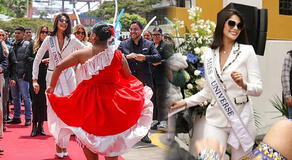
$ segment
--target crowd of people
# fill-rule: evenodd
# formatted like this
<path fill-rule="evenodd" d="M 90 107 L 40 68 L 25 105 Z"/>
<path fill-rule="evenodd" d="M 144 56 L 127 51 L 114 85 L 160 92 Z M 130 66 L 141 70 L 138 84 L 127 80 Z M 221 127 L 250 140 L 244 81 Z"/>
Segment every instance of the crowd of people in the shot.
<path fill-rule="evenodd" d="M 165 60 L 173 53 L 163 40 L 162 30 L 156 27 L 151 34 L 154 40 L 147 40 L 142 37 L 143 27 L 141 23 L 137 21 L 132 22 L 130 29 L 130 38 L 121 42 L 119 46 L 112 44 L 114 36 L 113 26 L 105 24 L 97 24 L 93 27 L 89 38 L 84 25 L 75 26 L 72 33 L 70 17 L 64 13 L 56 16 L 52 30 L 46 26 L 40 26 L 36 32 L 34 39 L 31 28 L 17 27 L 14 31 L 14 38 L 9 37 L 9 31 L 0 30 L 1 51 L 0 64 L 1 78 L 1 93 L 3 105 L 3 116 L 1 133 L 6 130 L 6 124 L 21 124 L 21 105 L 23 101 L 25 112 L 24 126 L 32 126 L 30 137 L 46 136 L 43 125 L 47 120 L 50 134 L 54 136 L 56 147 L 56 157 L 61 158 L 68 156 L 67 150 L 69 139 L 72 134 L 83 144 L 85 156 L 89 159 L 96 159 L 99 154 L 104 155 L 109 159 L 117 159 L 117 156 L 125 152 L 138 141 L 152 143 L 148 135 L 152 121 L 153 114 L 156 122 L 154 126 L 166 132 L 167 106 L 162 103 L 165 89 L 162 84 L 167 80 L 164 70 Z M 69 110 L 74 111 L 77 115 L 71 114 L 73 119 L 81 121 L 74 121 L 62 117 L 65 112 L 60 110 L 58 106 L 67 106 Z M 91 97 L 84 93 L 87 99 L 81 106 L 79 101 L 81 92 L 90 93 L 92 88 L 95 92 Z M 89 110 L 88 106 L 92 106 L 92 116 L 85 113 L 79 118 L 80 112 L 77 108 L 84 111 Z M 109 141 L 111 145 L 102 143 L 98 146 L 93 146 L 94 141 Z M 89 142 L 84 139 L 84 135 L 90 136 L 94 134 L 94 140 Z M 68 98 L 76 94 L 75 101 L 69 100 L 72 104 L 67 104 Z M 10 117 L 10 109 L 13 109 L 13 117 Z M 82 132 L 73 127 L 73 126 L 82 128 Z M 124 140 L 112 141 L 119 137 Z M 14 104 L 13 108 L 9 108 L 10 103 Z M 105 96 L 104 90 L 108 90 L 107 96 Z M 107 146 L 111 147 L 107 150 L 103 148 Z M 84 125 L 83 121 L 91 122 Z M 90 85 L 90 90 L 84 86 Z M 95 122 L 105 122 L 103 125 Z M 111 109 L 110 113 L 104 111 Z M 76 110 L 71 108 L 76 105 Z M 86 81 L 91 78 L 92 82 Z M 108 126 L 109 120 L 112 125 Z M 88 105 L 90 99 L 92 103 Z M 153 113 L 153 103 L 155 108 Z M 134 132 L 138 135 L 133 136 Z M 116 150 L 111 149 L 115 146 Z M 128 122 L 122 124 L 119 122 Z"/>
<path fill-rule="evenodd" d="M 57 157 L 62 158 L 68 156 L 67 149 L 70 137 L 73 133 L 82 146 L 85 156 L 89 160 L 97 160 L 99 155 L 104 155 L 107 160 L 117 160 L 118 156 L 126 152 L 139 141 L 151 143 L 149 136 L 150 129 L 168 132 L 168 113 L 173 111 L 195 106 L 205 101 L 210 102 L 206 112 L 206 122 L 203 129 L 204 138 L 196 142 L 196 152 L 200 158 L 213 160 L 224 159 L 226 149 L 231 147 L 231 160 L 262 158 L 262 159 L 291 159 L 291 141 L 281 141 L 281 137 L 290 133 L 292 124 L 289 120 L 280 122 L 272 128 L 258 147 L 254 149 L 256 132 L 254 122 L 252 104 L 249 96 L 260 96 L 263 90 L 258 61 L 254 49 L 248 42 L 244 21 L 240 13 L 232 8 L 221 12 L 218 17 L 214 35 L 214 39 L 204 55 L 204 62 L 206 83 L 204 88 L 196 94 L 183 100 L 180 87 L 174 81 L 174 72 L 187 67 L 186 60 L 179 54 L 175 54 L 173 44 L 169 35 L 163 33 L 162 28 L 156 27 L 150 31 L 144 30 L 143 25 L 138 21 L 133 21 L 129 27 L 130 37 L 118 43 L 114 42 L 114 29 L 110 24 L 100 23 L 93 26 L 88 37 L 84 25 L 77 25 L 72 29 L 71 20 L 65 12 L 56 16 L 52 30 L 46 26 L 40 26 L 32 40 L 32 32 L 30 28 L 17 27 L 14 31 L 15 38 L 9 38 L 10 32 L 0 29 L 0 89 L 1 93 L 0 108 L 0 137 L 6 129 L 6 124 L 21 124 L 21 104 L 24 103 L 24 126 L 32 126 L 30 137 L 46 136 L 43 124 L 47 121 L 50 134 L 54 137 Z M 286 88 L 284 93 L 286 104 L 291 105 L 291 90 Z M 286 83 L 290 82 L 290 69 L 285 71 L 284 79 Z M 13 102 L 13 116 L 11 119 L 9 104 Z M 285 60 L 285 67 L 291 68 L 290 60 Z M 285 126 L 283 133 L 279 134 L 275 130 Z M 289 54 L 286 59 L 292 58 Z"/>

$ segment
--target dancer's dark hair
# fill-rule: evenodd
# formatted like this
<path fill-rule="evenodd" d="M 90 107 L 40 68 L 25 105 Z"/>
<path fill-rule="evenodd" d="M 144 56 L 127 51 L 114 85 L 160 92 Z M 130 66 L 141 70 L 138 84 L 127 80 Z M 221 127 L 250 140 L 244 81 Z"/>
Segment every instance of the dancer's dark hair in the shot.
<path fill-rule="evenodd" d="M 107 41 L 112 35 L 113 37 L 113 30 L 112 26 L 106 24 L 102 24 L 98 23 L 94 25 L 92 31 L 92 33 L 94 33 L 98 36 L 100 41 Z"/>

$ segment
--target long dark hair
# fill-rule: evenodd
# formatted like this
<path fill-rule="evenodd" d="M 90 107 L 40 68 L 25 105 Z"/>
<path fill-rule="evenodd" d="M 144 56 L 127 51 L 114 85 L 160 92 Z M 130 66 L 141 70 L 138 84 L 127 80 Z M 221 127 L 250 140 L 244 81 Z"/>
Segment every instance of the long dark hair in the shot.
<path fill-rule="evenodd" d="M 68 22 L 68 26 L 64 32 L 63 34 L 67 37 L 70 38 L 71 32 L 72 34 L 71 23 L 70 18 L 68 14 L 64 13 L 60 13 L 59 16 L 58 14 L 54 22 L 53 31 L 50 35 L 53 36 L 55 36 L 58 30 L 58 29 L 57 25 L 59 20 L 60 20 L 62 16 L 65 16 Z"/>
<path fill-rule="evenodd" d="M 211 45 L 209 46 L 213 49 L 215 49 L 219 47 L 223 47 L 223 31 L 225 23 L 231 16 L 235 15 L 239 17 L 241 22 L 244 24 L 243 18 L 240 13 L 240 12 L 234 9 L 227 9 L 229 10 L 224 10 L 220 13 L 218 15 L 217 19 L 217 23 L 214 34 L 213 39 L 213 41 Z M 243 44 L 249 44 L 245 27 L 243 27 L 239 35 L 235 41 L 236 42 Z"/>

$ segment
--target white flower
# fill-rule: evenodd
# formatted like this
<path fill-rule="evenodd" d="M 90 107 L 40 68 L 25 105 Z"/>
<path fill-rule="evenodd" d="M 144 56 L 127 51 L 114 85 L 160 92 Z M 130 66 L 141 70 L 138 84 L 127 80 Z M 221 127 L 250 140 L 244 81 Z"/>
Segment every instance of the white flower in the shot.
<path fill-rule="evenodd" d="M 197 43 L 202 44 L 202 40 L 203 39 L 199 38 L 197 39 Z"/>
<path fill-rule="evenodd" d="M 197 32 L 198 28 L 199 27 L 195 24 L 191 24 L 191 27 L 194 32 Z"/>
<path fill-rule="evenodd" d="M 187 83 L 190 79 L 190 76 L 188 72 L 187 73 L 185 70 L 184 75 Z"/>
<path fill-rule="evenodd" d="M 200 79 L 196 79 L 195 82 L 198 86 L 197 87 L 198 89 L 202 89 L 203 88 L 205 83 L 205 79 L 203 78 L 198 78 Z"/>
<path fill-rule="evenodd" d="M 193 85 L 189 83 L 187 86 L 188 89 L 193 89 Z"/>
<path fill-rule="evenodd" d="M 211 34 L 212 32 L 209 28 L 207 30 L 206 28 L 207 34 Z"/>
<path fill-rule="evenodd" d="M 200 70 L 195 70 L 194 73 L 195 76 L 199 76 L 201 72 Z"/>
<path fill-rule="evenodd" d="M 200 38 L 198 37 L 200 36 L 197 32 L 194 34 L 196 38 Z"/>
<path fill-rule="evenodd" d="M 194 50 L 195 53 L 198 54 L 201 52 L 200 48 L 198 47 L 197 46 Z"/>

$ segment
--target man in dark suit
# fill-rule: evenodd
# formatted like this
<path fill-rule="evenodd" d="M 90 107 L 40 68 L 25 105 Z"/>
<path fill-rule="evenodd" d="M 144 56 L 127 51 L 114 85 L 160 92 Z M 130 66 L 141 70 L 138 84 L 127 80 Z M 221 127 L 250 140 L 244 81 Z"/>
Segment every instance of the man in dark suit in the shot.
<path fill-rule="evenodd" d="M 135 22 L 132 22 L 129 29 L 131 38 L 127 40 L 121 42 L 119 48 L 124 54 L 126 57 L 128 61 L 130 69 L 133 75 L 139 79 L 143 84 L 148 86 L 152 88 L 153 90 L 153 84 L 152 69 L 151 64 L 153 63 L 160 62 L 161 58 L 160 54 L 159 54 L 154 45 L 154 43 L 145 39 L 141 36 L 143 29 L 143 28 L 142 24 L 138 21 L 133 21 Z M 147 143 L 151 143 L 151 141 L 147 134 L 141 141 Z"/>

